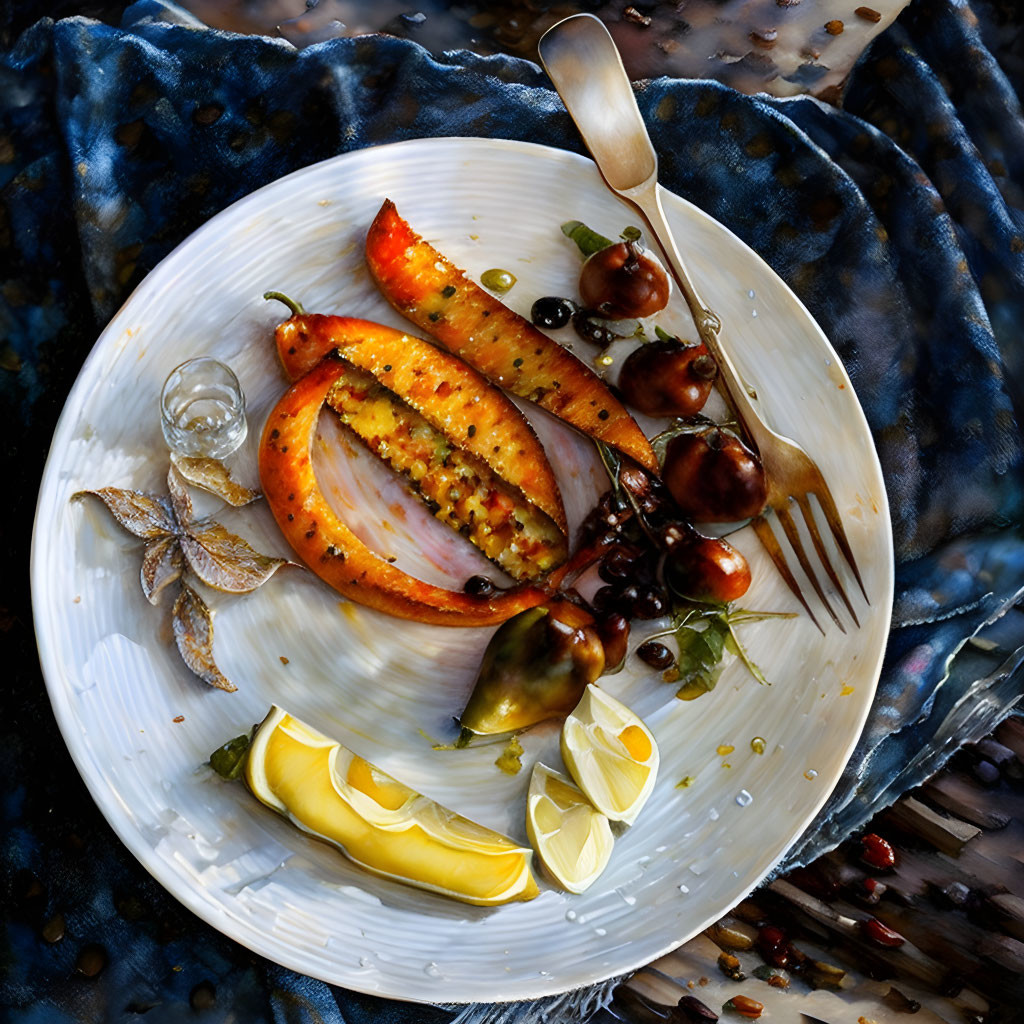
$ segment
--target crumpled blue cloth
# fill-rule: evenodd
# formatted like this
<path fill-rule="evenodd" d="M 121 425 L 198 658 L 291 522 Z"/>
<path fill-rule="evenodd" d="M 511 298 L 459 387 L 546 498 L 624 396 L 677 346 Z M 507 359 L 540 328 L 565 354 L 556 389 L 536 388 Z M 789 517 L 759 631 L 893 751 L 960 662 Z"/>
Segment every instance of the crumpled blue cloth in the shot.
<path fill-rule="evenodd" d="M 839 350 L 865 409 L 885 472 L 894 527 L 898 583 L 892 633 L 877 700 L 851 765 L 827 808 L 790 855 L 788 865 L 802 864 L 864 823 L 875 810 L 939 766 L 928 745 L 951 730 L 967 681 L 946 669 L 964 641 L 1018 598 L 1024 583 L 1024 482 L 1019 422 L 1024 398 L 1024 126 L 1019 101 L 1021 63 L 1006 47 L 1008 13 L 948 0 L 917 0 L 860 60 L 838 110 L 806 97 L 785 101 L 739 95 L 713 82 L 658 80 L 638 85 L 638 98 L 662 161 L 662 182 L 737 232 L 793 287 Z M 233 201 L 287 172 L 337 153 L 407 138 L 466 135 L 518 138 L 581 151 L 579 137 L 538 67 L 526 61 L 458 52 L 435 58 L 414 43 L 385 37 L 338 39 L 298 52 L 279 41 L 217 34 L 146 0 L 130 8 L 120 29 L 81 18 L 37 22 L 0 58 L 0 455 L 7 494 L 0 533 L 7 567 L 25 567 L 29 514 L 50 433 L 75 374 L 102 325 L 147 272 L 191 231 Z M 447 1021 L 450 1013 L 340 991 L 262 961 L 192 917 L 143 872 L 94 809 L 60 741 L 34 657 L 25 573 L 8 571 L 0 606 L 0 628 L 14 657 L 0 700 L 0 771 L 2 775 L 0 1001 L 14 1022 L 178 1021 L 216 988 L 206 1021 Z M 104 946 L 108 966 L 94 981 L 74 974 L 75 959 L 89 942 Z M 40 938 L 40 927 L 60 912 L 67 936 L 52 946 Z M 1022 689 L 1019 679 L 992 704 L 990 725 Z"/>

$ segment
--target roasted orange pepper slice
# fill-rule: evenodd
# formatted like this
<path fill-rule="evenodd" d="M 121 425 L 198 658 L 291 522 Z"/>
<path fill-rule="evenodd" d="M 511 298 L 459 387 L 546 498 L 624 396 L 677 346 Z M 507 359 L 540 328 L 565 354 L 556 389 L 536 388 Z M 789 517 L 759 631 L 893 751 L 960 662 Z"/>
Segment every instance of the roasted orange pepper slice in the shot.
<path fill-rule="evenodd" d="M 258 461 L 262 490 L 278 525 L 298 556 L 324 581 L 349 599 L 395 616 L 439 625 L 479 626 L 496 624 L 549 598 L 551 594 L 535 586 L 523 586 L 488 597 L 480 597 L 431 585 L 402 571 L 368 548 L 334 513 L 315 478 L 311 450 L 320 411 L 332 387 L 345 375 L 345 363 L 326 358 L 291 387 L 271 412 L 261 438 Z"/>
<path fill-rule="evenodd" d="M 358 368 L 369 371 L 380 383 L 400 397 L 457 446 L 475 456 L 544 513 L 566 534 L 566 517 L 559 489 L 546 455 L 530 424 L 510 399 L 461 360 L 423 340 L 380 324 L 354 318 L 299 313 L 276 328 L 276 344 L 285 371 L 293 381 L 315 366 L 333 350 Z"/>
<path fill-rule="evenodd" d="M 463 272 L 412 230 L 389 199 L 385 201 L 368 231 L 365 254 L 369 270 L 388 301 L 407 318 L 499 386 L 538 405 L 588 435 L 626 453 L 651 472 L 659 472 L 655 454 L 637 423 L 592 369 L 472 281 Z"/>

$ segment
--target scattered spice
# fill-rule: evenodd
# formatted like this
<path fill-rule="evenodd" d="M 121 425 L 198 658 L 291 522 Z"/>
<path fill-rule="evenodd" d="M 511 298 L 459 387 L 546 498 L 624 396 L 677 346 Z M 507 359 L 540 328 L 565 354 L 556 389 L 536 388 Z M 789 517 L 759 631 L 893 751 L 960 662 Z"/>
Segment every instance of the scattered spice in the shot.
<path fill-rule="evenodd" d="M 844 24 L 841 20 L 833 19 L 825 24 L 825 29 L 830 35 L 837 36 L 841 34 L 844 30 Z"/>
<path fill-rule="evenodd" d="M 521 758 L 524 750 L 515 734 L 509 740 L 501 755 L 493 762 L 504 774 L 515 775 L 521 770 L 522 766 Z"/>
<path fill-rule="evenodd" d="M 762 755 L 764 754 L 766 747 L 766 743 L 765 739 L 759 736 L 755 736 L 750 742 L 751 749 L 755 754 Z"/>
<path fill-rule="evenodd" d="M 279 656 L 279 659 L 282 665 L 287 665 L 289 664 L 289 660 L 290 659 L 285 656 Z"/>
<path fill-rule="evenodd" d="M 178 715 L 171 720 L 175 723 L 180 723 L 185 721 L 185 715 Z"/>
<path fill-rule="evenodd" d="M 734 746 L 726 744 L 721 744 L 716 749 L 716 754 L 719 756 L 726 756 L 735 750 Z"/>
<path fill-rule="evenodd" d="M 694 776 L 688 775 L 677 783 L 675 788 L 690 788 L 696 780 Z"/>

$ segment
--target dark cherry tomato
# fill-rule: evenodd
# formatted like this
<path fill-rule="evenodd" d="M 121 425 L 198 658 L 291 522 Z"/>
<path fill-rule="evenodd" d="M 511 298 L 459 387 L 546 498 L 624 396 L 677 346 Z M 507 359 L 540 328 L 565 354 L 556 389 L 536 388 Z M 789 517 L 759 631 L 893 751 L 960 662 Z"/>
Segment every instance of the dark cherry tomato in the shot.
<path fill-rule="evenodd" d="M 537 326 L 550 329 L 559 329 L 567 325 L 577 310 L 576 304 L 569 299 L 555 296 L 546 296 L 536 300 L 531 309 L 531 321 Z"/>
<path fill-rule="evenodd" d="M 666 306 L 669 294 L 668 278 L 664 270 L 633 241 L 616 243 L 591 255 L 583 264 L 579 285 L 584 304 L 595 309 L 609 319 L 640 318 L 652 315 Z"/>
<path fill-rule="evenodd" d="M 730 522 L 757 516 L 764 507 L 767 496 L 766 480 L 760 460 L 733 434 L 716 426 L 690 434 L 682 434 L 672 439 L 667 447 L 663 475 L 664 483 L 683 512 L 697 522 Z"/>
<path fill-rule="evenodd" d="M 666 645 L 654 640 L 650 640 L 642 644 L 637 650 L 637 656 L 647 664 L 657 669 L 666 669 L 674 663 L 675 658 L 671 651 Z"/>
<path fill-rule="evenodd" d="M 703 343 L 687 345 L 677 339 L 651 341 L 634 350 L 624 362 L 619 379 L 619 387 L 628 404 L 647 415 L 688 417 L 696 415 L 704 406 L 712 389 L 717 368 Z"/>
<path fill-rule="evenodd" d="M 577 334 L 584 340 L 600 348 L 605 348 L 620 337 L 601 321 L 607 318 L 590 309 L 581 309 L 573 314 L 572 319 L 573 326 Z"/>
<path fill-rule="evenodd" d="M 751 581 L 750 568 L 744 556 L 725 540 L 696 534 L 695 538 L 671 551 L 666 560 L 666 578 L 671 587 L 682 595 L 695 600 L 726 603 L 736 600 L 746 593 Z"/>
<path fill-rule="evenodd" d="M 604 647 L 605 655 L 605 664 L 610 668 L 614 668 L 620 665 L 625 658 L 628 648 L 630 629 L 629 621 L 623 615 L 613 612 L 597 623 L 597 631 Z"/>

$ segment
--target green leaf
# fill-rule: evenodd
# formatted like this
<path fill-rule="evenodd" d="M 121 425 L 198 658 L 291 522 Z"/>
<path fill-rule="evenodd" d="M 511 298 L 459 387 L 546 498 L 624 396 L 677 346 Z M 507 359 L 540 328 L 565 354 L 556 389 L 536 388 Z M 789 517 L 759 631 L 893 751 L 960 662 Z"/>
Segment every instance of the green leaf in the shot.
<path fill-rule="evenodd" d="M 210 755 L 209 764 L 219 776 L 229 781 L 239 779 L 245 767 L 246 757 L 251 741 L 250 735 L 244 734 L 234 738 L 221 746 Z"/>
<path fill-rule="evenodd" d="M 693 691 L 694 686 L 705 692 L 714 688 L 721 670 L 721 665 L 728 628 L 718 615 L 702 619 L 703 627 L 684 625 L 677 630 L 678 655 L 677 661 L 680 689 Z"/>
<path fill-rule="evenodd" d="M 578 220 L 565 221 L 561 226 L 562 232 L 578 246 L 582 255 L 587 257 L 614 244 L 611 240 L 594 231 Z"/>

